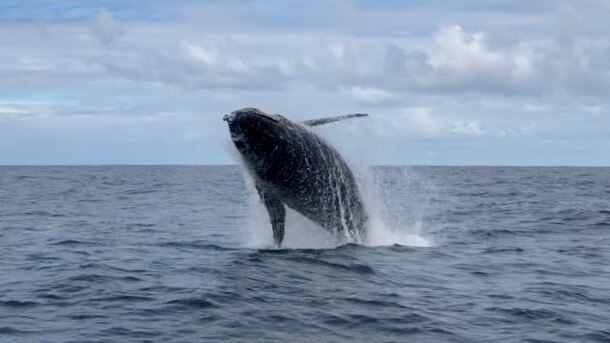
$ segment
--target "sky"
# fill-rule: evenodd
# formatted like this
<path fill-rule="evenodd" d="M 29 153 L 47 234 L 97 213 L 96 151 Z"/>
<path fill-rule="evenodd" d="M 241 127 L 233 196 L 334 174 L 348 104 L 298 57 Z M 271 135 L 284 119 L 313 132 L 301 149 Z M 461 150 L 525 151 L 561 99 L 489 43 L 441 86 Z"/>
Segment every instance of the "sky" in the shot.
<path fill-rule="evenodd" d="M 299 120 L 359 112 L 369 113 L 371 117 L 325 125 L 315 130 L 337 148 L 353 163 L 411 165 L 556 165 L 610 166 L 610 0 L 551 1 L 493 0 L 410 1 L 308 0 L 193 1 L 79 0 L 40 1 L 0 0 L 0 165 L 95 164 L 230 164 L 237 163 L 223 115 L 247 106 Z"/>

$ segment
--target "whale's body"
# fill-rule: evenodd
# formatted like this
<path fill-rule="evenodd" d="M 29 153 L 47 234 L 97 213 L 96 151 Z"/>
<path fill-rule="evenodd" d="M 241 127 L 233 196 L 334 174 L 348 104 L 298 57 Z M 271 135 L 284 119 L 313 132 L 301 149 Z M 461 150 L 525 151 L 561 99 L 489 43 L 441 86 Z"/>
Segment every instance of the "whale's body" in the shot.
<path fill-rule="evenodd" d="M 346 162 L 337 151 L 307 127 L 361 115 L 354 115 L 315 120 L 299 123 L 291 121 L 280 115 L 269 115 L 252 108 L 245 108 L 225 116 L 233 141 L 254 181 L 260 197 L 267 209 L 273 229 L 274 241 L 280 246 L 284 236 L 285 206 L 290 207 L 324 228 L 353 242 L 360 242 L 366 234 L 367 214 L 353 174 Z"/>

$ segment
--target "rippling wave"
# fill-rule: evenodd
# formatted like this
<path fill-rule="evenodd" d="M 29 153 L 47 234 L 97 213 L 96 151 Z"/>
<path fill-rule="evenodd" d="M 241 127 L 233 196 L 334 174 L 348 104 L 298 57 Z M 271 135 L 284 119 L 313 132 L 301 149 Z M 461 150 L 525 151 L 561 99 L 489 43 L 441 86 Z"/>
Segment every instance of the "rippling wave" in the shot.
<path fill-rule="evenodd" d="M 293 213 L 289 215 L 285 249 L 271 249 L 271 230 L 237 167 L 152 167 L 103 166 L 97 167 L 0 167 L 0 342 L 89 342 L 108 341 L 161 342 L 212 341 L 431 342 L 609 342 L 608 324 L 610 303 L 610 208 L 610 168 L 571 168 L 379 167 L 372 170 L 374 210 L 378 213 L 366 245 L 343 244 Z"/>

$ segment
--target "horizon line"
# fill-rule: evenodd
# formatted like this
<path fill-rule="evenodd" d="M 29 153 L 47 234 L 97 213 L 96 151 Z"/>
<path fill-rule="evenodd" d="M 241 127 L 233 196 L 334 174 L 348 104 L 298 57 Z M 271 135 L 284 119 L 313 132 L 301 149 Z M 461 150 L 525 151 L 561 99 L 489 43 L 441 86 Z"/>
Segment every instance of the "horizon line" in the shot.
<path fill-rule="evenodd" d="M 90 164 L 84 163 L 86 164 L 0 164 L 0 168 L 5 167 L 102 167 L 106 166 L 111 167 L 169 167 L 175 166 L 206 167 L 219 167 L 242 166 L 239 164 L 158 164 L 132 164 L 112 163 Z M 610 165 L 526 165 L 517 164 L 513 165 L 489 164 L 432 164 L 428 165 L 426 164 L 369 164 L 368 167 L 498 167 L 521 168 L 538 168 L 542 167 L 553 168 L 610 168 Z M 360 164 L 351 164 L 357 166 Z"/>

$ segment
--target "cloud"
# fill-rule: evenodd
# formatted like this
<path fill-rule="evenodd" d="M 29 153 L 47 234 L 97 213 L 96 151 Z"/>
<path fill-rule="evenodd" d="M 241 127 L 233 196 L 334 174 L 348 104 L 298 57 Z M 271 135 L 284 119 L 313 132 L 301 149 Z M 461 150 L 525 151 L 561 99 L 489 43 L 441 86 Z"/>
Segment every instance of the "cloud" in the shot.
<path fill-rule="evenodd" d="M 529 57 L 510 48 L 499 49 L 490 47 L 486 40 L 485 34 L 481 32 L 466 33 L 459 24 L 440 28 L 434 35 L 431 43 L 421 48 L 408 51 L 394 44 L 390 45 L 387 50 L 386 61 L 390 78 L 395 75 L 403 79 L 397 83 L 408 89 L 456 93 L 475 91 L 487 93 L 521 93 L 527 90 L 527 86 L 534 74 L 534 67 Z"/>
<path fill-rule="evenodd" d="M 244 61 L 240 56 L 227 52 L 218 52 L 215 48 L 210 50 L 193 44 L 187 41 L 182 43 L 181 45 L 187 57 L 197 62 L 211 73 L 216 73 L 219 77 L 233 75 L 237 76 L 250 77 L 250 73 L 255 72 L 255 68 L 276 67 L 269 65 L 258 65 Z"/>
<path fill-rule="evenodd" d="M 151 26 L 152 31 L 145 34 L 140 27 L 130 28 L 129 43 L 95 52 L 89 59 L 104 72 L 133 81 L 161 82 L 187 88 L 192 87 L 206 89 L 282 89 L 294 85 L 340 91 L 351 96 L 360 104 L 385 104 L 395 94 L 410 92 L 445 94 L 460 94 L 475 92 L 489 94 L 531 96 L 542 94 L 569 92 L 580 94 L 610 91 L 610 63 L 604 58 L 610 50 L 609 39 L 592 42 L 581 39 L 572 39 L 574 48 L 567 50 L 555 41 L 544 39 L 498 41 L 496 37 L 481 30 L 466 30 L 460 25 L 443 26 L 417 37 L 381 38 L 374 39 L 347 34 L 330 34 L 307 31 L 270 32 L 264 31 L 242 32 L 235 34 L 201 33 L 193 36 L 183 33 L 195 29 L 187 23 L 181 24 L 173 22 L 164 33 Z M 108 44 L 115 41 L 125 30 L 106 10 L 99 13 L 94 31 L 99 40 Z M 163 36 L 164 40 L 153 38 Z"/>
<path fill-rule="evenodd" d="M 20 108 L 9 106 L 0 105 L 0 115 L 5 115 L 20 114 L 24 114 L 28 113 L 28 112 Z"/>
<path fill-rule="evenodd" d="M 603 107 L 599 105 L 594 105 L 592 106 L 582 106 L 582 109 L 589 113 L 594 114 L 599 114 L 603 112 Z"/>
<path fill-rule="evenodd" d="M 265 0 L 248 3 L 176 1 L 170 7 L 166 1 L 70 1 L 46 6 L 27 2 L 12 2 L 0 14 L 0 44 L 9 53 L 0 55 L 0 115 L 4 136 L 0 138 L 0 146 L 26 144 L 10 127 L 17 126 L 37 137 L 47 137 L 60 123 L 68 128 L 53 137 L 71 145 L 83 127 L 112 141 L 121 132 L 148 130 L 147 148 L 168 128 L 177 137 L 189 137 L 213 147 L 209 132 L 226 134 L 219 117 L 228 111 L 247 105 L 306 118 L 363 111 L 371 114 L 371 137 L 383 141 L 390 158 L 414 142 L 450 141 L 453 147 L 478 137 L 491 147 L 494 140 L 501 142 L 508 152 L 518 140 L 525 151 L 542 137 L 565 140 L 575 146 L 593 138 L 601 140 L 590 149 L 603 147 L 610 125 L 603 115 L 610 104 L 610 50 L 609 25 L 610 8 L 605 1 L 584 0 L 576 5 L 569 2 L 554 3 L 519 0 L 519 7 L 508 1 L 490 3 L 479 0 L 460 2 L 299 2 L 299 16 L 293 10 L 294 4 Z M 446 144 L 422 146 L 421 156 L 433 153 L 440 160 L 454 158 L 441 151 Z M 482 147 L 469 146 L 470 156 L 477 156 Z M 198 114 L 190 116 L 162 116 L 173 112 Z M 490 159 L 501 157 L 491 149 L 486 153 Z M 208 160 L 223 161 L 222 151 Z M 120 148 L 106 153 L 110 157 Z"/>
<path fill-rule="evenodd" d="M 534 123 L 529 123 L 518 128 L 514 128 L 510 127 L 501 129 L 497 131 L 497 136 L 503 138 L 515 137 L 534 136 L 536 133 L 537 125 Z"/>
<path fill-rule="evenodd" d="M 521 107 L 523 111 L 537 113 L 542 113 L 550 111 L 551 107 L 550 105 L 546 104 L 531 103 L 527 103 Z"/>
<path fill-rule="evenodd" d="M 395 95 L 385 90 L 377 88 L 371 87 L 361 87 L 355 86 L 347 88 L 343 87 L 340 88 L 341 92 L 348 95 L 353 98 L 358 102 L 367 105 L 377 105 L 386 103 L 391 103 L 395 99 Z"/>
<path fill-rule="evenodd" d="M 436 34 L 434 39 L 437 47 L 430 53 L 428 62 L 433 68 L 443 70 L 452 74 L 465 75 L 474 75 L 479 73 L 486 74 L 490 72 L 502 71 L 506 68 L 507 62 L 507 58 L 500 53 L 491 50 L 485 46 L 484 37 L 483 32 L 469 33 L 464 32 L 460 26 L 454 25 L 454 26 L 441 28 Z"/>
<path fill-rule="evenodd" d="M 476 121 L 472 121 L 470 122 L 455 122 L 452 131 L 456 133 L 472 136 L 482 136 L 486 134 L 485 130 L 481 129 L 481 123 Z"/>
<path fill-rule="evenodd" d="M 400 127 L 407 128 L 413 128 L 418 131 L 428 135 L 432 135 L 437 133 L 441 130 L 441 126 L 437 120 L 430 114 L 434 109 L 427 107 L 414 107 L 412 108 L 405 108 L 399 118 L 398 122 Z"/>
<path fill-rule="evenodd" d="M 433 115 L 434 109 L 430 107 L 408 107 L 399 109 L 396 113 L 389 114 L 384 116 L 373 116 L 372 120 L 375 126 L 375 133 L 381 137 L 389 138 L 393 137 L 395 138 L 400 137 L 408 139 L 424 139 L 435 138 L 442 134 L 445 129 L 444 123 Z"/>
<path fill-rule="evenodd" d="M 0 103 L 0 123 L 10 121 L 15 121 L 31 114 L 26 110 L 20 107 L 13 106 L 9 105 L 4 105 Z"/>
<path fill-rule="evenodd" d="M 107 44 L 113 41 L 125 33 L 125 31 L 118 21 L 114 19 L 110 12 L 103 8 L 99 13 L 94 23 L 91 27 L 91 31 L 98 40 L 103 44 Z"/>
<path fill-rule="evenodd" d="M 497 133 L 498 136 L 503 138 L 508 137 L 513 137 L 517 135 L 517 133 L 514 129 L 510 128 L 505 128 L 507 129 L 500 129 Z"/>
<path fill-rule="evenodd" d="M 114 76 L 136 81 L 157 82 L 187 88 L 203 89 L 268 90 L 283 88 L 288 81 L 289 67 L 280 60 L 270 60 L 260 55 L 253 56 L 246 51 L 241 51 L 240 47 L 227 47 L 211 45 L 208 47 L 185 40 L 166 47 L 170 51 L 145 48 L 118 52 L 106 53 L 94 59 L 96 65 L 104 71 Z"/>

